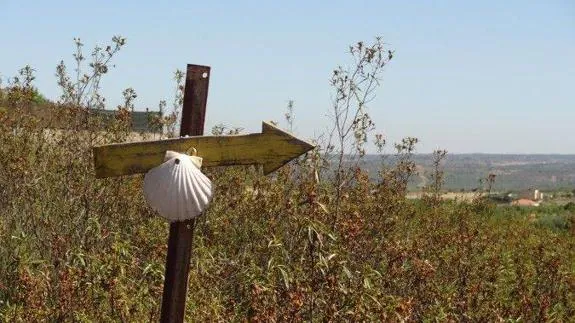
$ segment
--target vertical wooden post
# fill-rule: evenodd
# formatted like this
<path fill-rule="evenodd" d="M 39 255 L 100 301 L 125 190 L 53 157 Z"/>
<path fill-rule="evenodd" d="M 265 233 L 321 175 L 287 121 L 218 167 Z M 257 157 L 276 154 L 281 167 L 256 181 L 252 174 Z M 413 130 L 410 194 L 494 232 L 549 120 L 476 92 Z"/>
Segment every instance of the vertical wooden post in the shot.
<path fill-rule="evenodd" d="M 171 223 L 170 228 L 163 295 L 161 314 L 161 322 L 178 323 L 183 322 L 185 311 L 186 298 L 193 237 L 195 225 L 195 219 Z M 188 64 L 187 69 L 183 106 L 180 130 L 180 136 L 198 136 L 203 135 L 210 73 L 210 67 Z"/>

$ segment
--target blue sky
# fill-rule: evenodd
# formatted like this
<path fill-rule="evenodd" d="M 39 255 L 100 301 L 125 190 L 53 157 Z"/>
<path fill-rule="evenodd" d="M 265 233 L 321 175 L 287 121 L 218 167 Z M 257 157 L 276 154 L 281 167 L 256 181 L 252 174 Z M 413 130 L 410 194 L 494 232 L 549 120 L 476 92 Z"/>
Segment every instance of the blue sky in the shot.
<path fill-rule="evenodd" d="M 191 63 L 212 66 L 207 115 L 207 127 L 220 123 L 242 127 L 251 132 L 259 131 L 262 119 L 282 121 L 288 99 L 295 100 L 295 133 L 310 139 L 325 131 L 329 124 L 330 94 L 329 78 L 334 67 L 349 63 L 348 45 L 360 40 L 370 41 L 380 34 L 396 54 L 384 73 L 384 81 L 369 109 L 378 129 L 392 142 L 406 136 L 419 137 L 419 153 L 442 148 L 454 153 L 484 152 L 499 153 L 575 153 L 575 2 L 568 0 L 533 1 L 293 1 L 287 2 L 233 1 L 26 1 L 0 0 L 0 75 L 4 78 L 15 75 L 19 67 L 29 64 L 37 70 L 36 86 L 51 99 L 59 95 L 54 74 L 56 64 L 62 59 L 72 64 L 73 37 L 80 37 L 88 50 L 96 44 L 105 44 L 114 34 L 127 37 L 127 45 L 115 61 L 116 66 L 103 82 L 104 94 L 113 105 L 119 104 L 123 88 L 132 87 L 138 92 L 137 107 L 155 109 L 159 100 L 172 98 L 173 89 L 172 72 Z"/>

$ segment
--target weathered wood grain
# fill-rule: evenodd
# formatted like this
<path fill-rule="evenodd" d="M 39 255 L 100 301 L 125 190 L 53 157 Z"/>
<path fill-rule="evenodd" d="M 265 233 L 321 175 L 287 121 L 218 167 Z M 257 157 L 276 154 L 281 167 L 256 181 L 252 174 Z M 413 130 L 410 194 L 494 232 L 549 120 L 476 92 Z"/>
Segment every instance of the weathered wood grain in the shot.
<path fill-rule="evenodd" d="M 185 152 L 192 147 L 196 148 L 198 156 L 203 157 L 203 167 L 258 164 L 263 165 L 265 175 L 272 172 L 298 156 L 314 148 L 312 144 L 297 138 L 267 122 L 262 122 L 262 133 L 232 136 L 203 136 L 155 141 L 115 144 L 93 147 L 96 177 L 101 178 L 144 173 L 163 162 L 164 155 L 167 150 Z"/>

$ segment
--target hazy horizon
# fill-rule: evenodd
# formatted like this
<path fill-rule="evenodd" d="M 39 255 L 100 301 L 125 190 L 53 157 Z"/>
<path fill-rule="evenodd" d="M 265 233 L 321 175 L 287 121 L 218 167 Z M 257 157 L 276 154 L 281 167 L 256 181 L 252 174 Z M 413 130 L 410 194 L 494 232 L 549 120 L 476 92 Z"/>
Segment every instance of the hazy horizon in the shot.
<path fill-rule="evenodd" d="M 448 155 L 485 155 L 508 156 L 574 156 L 575 158 L 575 153 L 501 153 L 481 152 L 459 153 L 456 152 L 454 153 L 448 151 Z M 415 152 L 414 155 L 432 155 L 434 152 Z M 365 155 L 372 156 L 376 156 L 380 154 L 375 153 L 369 153 Z M 391 153 L 386 153 L 389 154 Z"/>
<path fill-rule="evenodd" d="M 85 45 L 85 57 L 96 44 L 106 44 L 114 34 L 127 37 L 127 45 L 113 62 L 116 66 L 103 80 L 103 91 L 112 109 L 120 102 L 122 89 L 132 86 L 138 94 L 136 104 L 139 110 L 156 109 L 159 101 L 173 97 L 173 71 L 185 68 L 188 63 L 212 66 L 206 122 L 207 129 L 219 123 L 245 128 L 247 132 L 259 132 L 262 120 L 274 120 L 284 124 L 283 116 L 288 100 L 295 100 L 295 134 L 310 139 L 325 131 L 329 123 L 330 93 L 329 79 L 333 68 L 349 62 L 347 46 L 361 40 L 368 42 L 380 34 L 396 55 L 384 72 L 382 85 L 369 109 L 378 130 L 388 137 L 388 153 L 393 151 L 392 143 L 408 136 L 419 138 L 418 153 L 429 153 L 438 147 L 452 154 L 575 154 L 575 136 L 571 136 L 575 114 L 575 97 L 572 93 L 575 71 L 575 3 L 561 0 L 542 2 L 509 1 L 412 3 L 384 1 L 332 2 L 328 5 L 301 1 L 285 3 L 235 2 L 209 3 L 132 1 L 118 2 L 36 2 L 23 6 L 20 1 L 4 0 L 0 12 L 0 28 L 4 30 L 0 58 L 0 75 L 4 81 L 27 63 L 37 70 L 35 86 L 51 100 L 59 96 L 55 75 L 56 64 L 63 58 L 73 71 L 73 37 L 80 37 Z"/>

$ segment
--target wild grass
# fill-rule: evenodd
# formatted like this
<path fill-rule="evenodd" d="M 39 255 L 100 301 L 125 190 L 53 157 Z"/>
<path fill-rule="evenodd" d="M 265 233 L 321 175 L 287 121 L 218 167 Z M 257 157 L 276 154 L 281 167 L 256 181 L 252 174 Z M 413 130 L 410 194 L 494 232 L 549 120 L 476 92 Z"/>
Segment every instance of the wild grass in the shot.
<path fill-rule="evenodd" d="M 407 140 L 396 146 L 399 162 L 392 167 L 382 167 L 378 182 L 370 181 L 366 173 L 352 166 L 345 171 L 351 177 L 347 185 L 337 186 L 337 182 L 321 176 L 322 154 L 316 150 L 266 178 L 256 166 L 205 170 L 216 186 L 215 200 L 197 225 L 192 258 L 186 314 L 186 321 L 567 321 L 575 317 L 575 235 L 567 229 L 551 229 L 531 219 L 527 210 L 516 208 L 498 208 L 480 197 L 470 202 L 443 201 L 431 192 L 421 200 L 405 199 L 407 183 L 414 170 L 411 157 L 414 141 Z M 23 95 L 16 100 L 4 100 L 8 111 L 0 110 L 0 315 L 0 322 L 68 321 L 93 322 L 157 321 L 159 316 L 169 226 L 148 207 L 142 197 L 142 176 L 95 180 L 91 150 L 93 145 L 127 140 L 130 130 L 126 108 L 120 108 L 113 123 L 102 125 L 94 116 L 75 118 L 78 128 L 54 140 L 46 130 L 49 125 L 26 112 L 26 86 L 11 94 Z M 61 106 L 57 114 L 86 113 Z M 560 214 L 567 216 L 571 211 L 564 207 Z M 433 186 L 441 186 L 439 176 Z"/>

